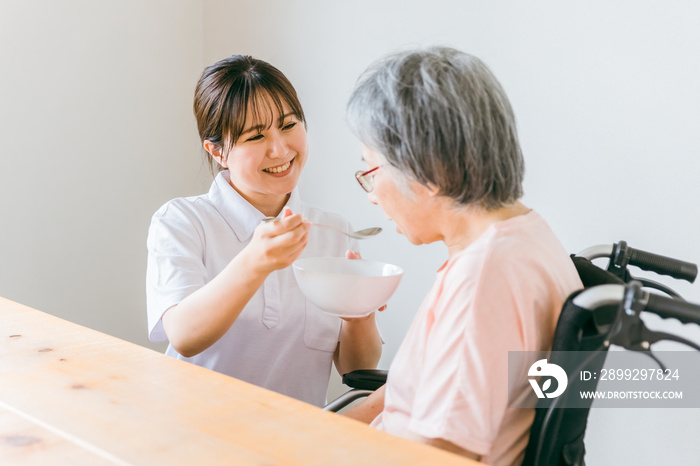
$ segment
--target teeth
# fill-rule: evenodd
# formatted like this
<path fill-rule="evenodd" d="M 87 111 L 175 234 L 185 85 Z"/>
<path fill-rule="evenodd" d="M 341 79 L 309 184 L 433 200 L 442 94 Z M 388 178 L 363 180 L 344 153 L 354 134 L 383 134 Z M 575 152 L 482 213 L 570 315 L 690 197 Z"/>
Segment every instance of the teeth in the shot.
<path fill-rule="evenodd" d="M 262 170 L 269 173 L 278 173 L 286 171 L 290 167 L 291 163 L 292 162 L 288 162 L 283 165 L 277 167 L 273 167 L 264 169 Z"/>

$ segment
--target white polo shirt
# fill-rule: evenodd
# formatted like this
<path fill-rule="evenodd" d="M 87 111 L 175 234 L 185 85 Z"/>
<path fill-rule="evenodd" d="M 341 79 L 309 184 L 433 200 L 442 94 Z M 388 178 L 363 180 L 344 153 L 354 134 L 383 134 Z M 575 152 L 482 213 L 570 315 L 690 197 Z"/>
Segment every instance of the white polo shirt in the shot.
<path fill-rule="evenodd" d="M 169 345 L 166 354 L 319 406 L 325 404 L 333 354 L 338 342 L 341 323 L 339 318 L 326 314 L 305 299 L 297 284 L 291 266 L 272 273 L 247 304 L 235 322 L 223 337 L 208 349 L 191 358 L 184 358 Z M 264 216 L 244 199 L 230 186 L 228 170 L 218 173 L 208 194 L 171 200 L 154 213 L 148 234 L 147 303 L 149 337 L 153 342 L 167 341 L 161 318 L 165 311 L 214 278 L 250 242 L 254 230 Z M 301 257 L 344 256 L 347 249 L 357 250 L 356 242 L 333 230 L 324 228 L 311 228 L 309 241 Z M 349 231 L 350 225 L 339 215 L 326 212 L 302 202 L 295 188 L 287 204 L 294 212 L 300 212 L 311 222 L 337 226 Z"/>

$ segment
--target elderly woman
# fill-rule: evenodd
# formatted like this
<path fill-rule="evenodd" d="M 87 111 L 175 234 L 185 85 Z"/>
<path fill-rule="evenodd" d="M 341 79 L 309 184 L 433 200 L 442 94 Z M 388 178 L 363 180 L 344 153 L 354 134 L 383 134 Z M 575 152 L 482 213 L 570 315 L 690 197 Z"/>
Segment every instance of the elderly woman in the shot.
<path fill-rule="evenodd" d="M 392 54 L 369 69 L 352 93 L 347 109 L 349 124 L 362 143 L 362 153 L 368 169 L 355 175 L 373 203 L 397 224 L 397 230 L 416 245 L 443 241 L 449 254 L 392 363 L 386 385 L 346 414 L 388 432 L 417 440 L 493 464 L 521 464 L 534 414 L 533 410 L 508 408 L 508 351 L 540 351 L 549 349 L 561 307 L 567 295 L 583 286 L 565 250 L 541 216 L 521 203 L 524 166 L 511 105 L 496 78 L 479 59 L 448 47 Z M 525 377 L 515 390 L 531 390 Z"/>

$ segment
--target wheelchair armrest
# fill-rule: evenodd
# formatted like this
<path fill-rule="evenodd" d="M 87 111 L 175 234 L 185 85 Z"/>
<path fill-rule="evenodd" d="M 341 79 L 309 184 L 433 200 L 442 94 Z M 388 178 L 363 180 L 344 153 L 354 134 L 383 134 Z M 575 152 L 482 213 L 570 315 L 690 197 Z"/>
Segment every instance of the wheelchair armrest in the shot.
<path fill-rule="evenodd" d="M 387 370 L 356 370 L 351 372 L 347 373 L 342 376 L 342 383 L 350 387 L 357 389 L 372 390 L 376 390 L 386 383 L 387 374 Z"/>

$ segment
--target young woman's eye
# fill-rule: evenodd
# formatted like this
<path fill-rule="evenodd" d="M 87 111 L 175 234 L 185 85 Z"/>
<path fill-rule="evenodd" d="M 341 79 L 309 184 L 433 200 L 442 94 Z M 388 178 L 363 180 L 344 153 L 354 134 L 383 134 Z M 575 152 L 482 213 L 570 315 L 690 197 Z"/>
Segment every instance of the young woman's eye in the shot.
<path fill-rule="evenodd" d="M 246 140 L 247 141 L 255 141 L 260 140 L 263 136 L 262 134 L 258 134 L 256 135 L 251 137 Z"/>
<path fill-rule="evenodd" d="M 297 123 L 295 122 L 291 122 L 282 127 L 283 130 L 288 130 L 294 127 Z"/>

